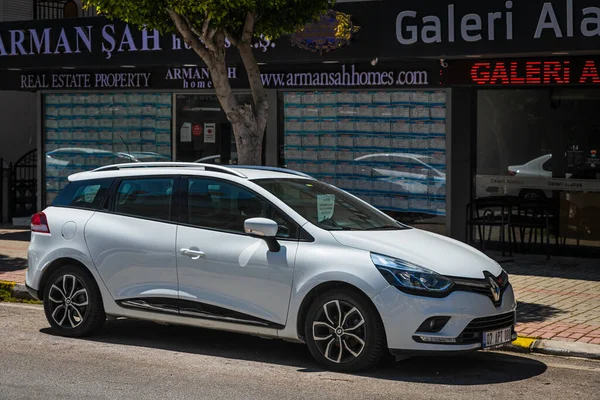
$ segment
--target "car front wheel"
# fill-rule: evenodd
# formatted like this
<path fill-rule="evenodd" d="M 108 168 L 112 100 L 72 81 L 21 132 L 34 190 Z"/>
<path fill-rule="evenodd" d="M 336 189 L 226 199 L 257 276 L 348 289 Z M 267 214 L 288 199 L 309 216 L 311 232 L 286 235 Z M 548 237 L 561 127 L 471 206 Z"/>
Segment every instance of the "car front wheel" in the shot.
<path fill-rule="evenodd" d="M 54 331 L 60 335 L 71 337 L 80 337 L 88 335 L 101 328 L 106 318 L 99 290 L 94 280 L 87 271 L 82 270 L 81 267 L 67 266 L 58 270 L 51 275 L 44 289 L 44 308 L 47 319 Z"/>
<path fill-rule="evenodd" d="M 369 300 L 351 290 L 339 289 L 320 296 L 313 302 L 308 311 L 305 326 L 305 339 L 312 355 L 320 364 L 330 370 L 346 372 L 353 372 L 371 368 L 379 362 L 385 348 L 385 335 L 383 326 L 376 310 Z"/>

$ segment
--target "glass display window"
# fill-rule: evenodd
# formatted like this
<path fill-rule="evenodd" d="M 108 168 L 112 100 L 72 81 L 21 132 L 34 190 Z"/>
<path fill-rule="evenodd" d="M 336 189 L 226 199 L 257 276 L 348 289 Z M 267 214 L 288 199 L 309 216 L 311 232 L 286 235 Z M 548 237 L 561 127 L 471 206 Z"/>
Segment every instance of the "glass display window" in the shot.
<path fill-rule="evenodd" d="M 45 158 L 43 175 L 45 179 L 45 204 L 49 205 L 68 182 L 68 175 L 112 164 L 133 162 L 170 161 L 172 157 L 171 132 L 172 106 L 172 95 L 167 93 L 89 93 L 87 94 L 44 94 L 44 137 L 43 141 Z"/>

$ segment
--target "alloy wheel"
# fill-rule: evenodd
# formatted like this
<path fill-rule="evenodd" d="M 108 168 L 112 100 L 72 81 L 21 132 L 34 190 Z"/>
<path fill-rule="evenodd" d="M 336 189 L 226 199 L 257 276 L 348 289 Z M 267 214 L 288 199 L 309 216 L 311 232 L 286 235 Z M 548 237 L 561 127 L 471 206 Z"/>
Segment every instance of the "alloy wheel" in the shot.
<path fill-rule="evenodd" d="M 61 327 L 67 329 L 75 329 L 83 323 L 88 310 L 89 300 L 88 292 L 82 281 L 77 276 L 67 274 L 61 276 L 51 285 L 48 296 L 50 314 L 55 323 Z"/>
<path fill-rule="evenodd" d="M 328 360 L 334 363 L 340 364 L 350 362 L 359 357 L 365 348 L 367 340 L 367 332 L 365 320 L 360 311 L 353 305 L 345 301 L 339 300 L 333 300 L 324 304 L 317 313 L 313 322 L 312 329 L 313 338 L 321 354 Z"/>

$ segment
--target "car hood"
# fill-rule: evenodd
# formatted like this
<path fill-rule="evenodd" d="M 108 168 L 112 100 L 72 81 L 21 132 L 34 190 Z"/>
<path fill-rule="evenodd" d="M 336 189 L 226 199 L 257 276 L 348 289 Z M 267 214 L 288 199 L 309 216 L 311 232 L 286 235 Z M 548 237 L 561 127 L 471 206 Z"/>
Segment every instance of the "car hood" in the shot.
<path fill-rule="evenodd" d="M 503 269 L 494 261 L 481 252 L 461 242 L 439 235 L 416 229 L 407 229 L 396 231 L 331 231 L 334 238 L 343 245 L 404 260 L 425 267 L 442 275 L 458 277 L 481 279 L 485 278 L 484 271 L 488 271 L 497 277 Z"/>

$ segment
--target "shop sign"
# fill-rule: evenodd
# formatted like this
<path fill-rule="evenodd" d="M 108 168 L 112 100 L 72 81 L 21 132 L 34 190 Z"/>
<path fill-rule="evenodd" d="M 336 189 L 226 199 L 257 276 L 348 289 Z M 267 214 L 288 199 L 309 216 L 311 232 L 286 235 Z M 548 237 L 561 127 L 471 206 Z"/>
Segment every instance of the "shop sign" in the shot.
<path fill-rule="evenodd" d="M 321 16 L 319 20 L 313 23 L 308 24 L 299 31 L 291 35 L 290 39 L 292 44 L 302 49 L 314 52 L 325 53 L 349 45 L 351 41 L 360 28 L 353 24 L 351 15 L 330 9 L 328 12 Z"/>
<path fill-rule="evenodd" d="M 294 88 L 303 87 L 307 88 L 340 87 L 390 87 L 413 86 L 426 86 L 430 84 L 430 73 L 426 70 L 404 70 L 398 71 L 390 69 L 388 70 L 360 70 L 354 65 L 343 65 L 336 70 L 328 70 L 320 72 L 300 71 L 291 72 L 271 73 L 266 72 L 261 75 L 263 85 L 268 88 Z"/>
<path fill-rule="evenodd" d="M 0 75 L 0 90 L 24 90 L 28 91 L 51 90 L 96 90 L 119 89 L 189 90 L 214 89 L 209 70 L 204 67 L 171 67 L 173 68 L 129 69 L 92 71 L 79 69 L 41 72 L 9 71 Z M 381 64 L 375 67 L 371 65 L 322 65 L 319 69 L 309 66 L 297 66 L 293 69 L 283 72 L 264 67 L 261 76 L 264 87 L 273 89 L 322 88 L 381 88 L 434 86 L 439 83 L 439 69 L 434 68 L 435 62 L 419 62 L 418 64 L 407 62 L 402 68 L 392 67 Z M 229 81 L 233 89 L 244 89 L 249 87 L 248 79 L 244 70 L 234 66 L 227 67 Z"/>
<path fill-rule="evenodd" d="M 177 51 L 185 49 L 190 50 L 191 46 L 181 40 L 178 35 L 172 34 L 168 37 L 162 37 L 157 30 L 138 30 L 126 24 L 107 23 L 100 25 L 90 23 L 86 25 L 33 28 L 27 28 L 7 29 L 5 33 L 0 35 L 0 57 L 54 55 L 93 54 L 96 49 L 100 49 L 105 59 L 110 60 L 115 54 L 124 53 L 151 52 L 162 51 L 166 48 Z M 270 41 L 261 36 L 254 39 L 253 46 L 263 52 L 276 46 Z M 225 48 L 231 48 L 231 42 L 226 38 L 224 44 Z"/>
<path fill-rule="evenodd" d="M 212 82 L 210 78 L 210 73 L 208 67 L 178 67 L 176 68 L 169 68 L 167 71 L 164 79 L 167 81 L 177 81 L 182 89 L 211 89 L 213 86 Z M 238 79 L 238 72 L 237 67 L 227 67 L 229 81 Z"/>
<path fill-rule="evenodd" d="M 73 90 L 82 89 L 141 89 L 150 88 L 152 72 L 112 72 L 108 73 L 104 72 L 82 73 L 78 72 L 68 73 L 21 73 L 19 82 L 21 90 L 54 90 L 69 89 Z"/>
<path fill-rule="evenodd" d="M 551 52 L 559 50 L 562 42 L 572 42 L 579 40 L 576 46 L 581 47 L 581 41 L 589 37 L 589 46 L 600 36 L 600 8 L 595 0 L 501 0 L 475 1 L 459 0 L 444 2 L 433 0 L 423 0 L 413 4 L 402 2 L 402 10 L 396 14 L 395 37 L 398 43 L 404 46 L 421 47 L 439 44 L 468 46 L 479 51 L 465 54 L 487 54 L 494 53 L 494 45 L 501 45 L 503 51 L 506 47 L 501 43 L 512 43 L 514 52 L 521 51 L 524 45 L 554 43 L 555 47 L 550 47 Z M 489 47 L 485 50 L 478 45 L 486 43 Z M 531 50 L 544 51 L 540 47 Z"/>
<path fill-rule="evenodd" d="M 600 6 L 597 0 L 419 0 L 384 0 L 380 1 L 339 3 L 335 10 L 292 36 L 284 36 L 274 41 L 261 37 L 255 38 L 253 44 L 258 62 L 269 64 L 318 63 L 324 61 L 342 61 L 369 62 L 375 59 L 437 58 L 442 59 L 472 55 L 528 54 L 562 52 L 596 52 L 600 35 Z M 72 66 L 88 67 L 130 65 L 141 66 L 159 65 L 168 60 L 171 65 L 200 64 L 199 56 L 177 34 L 161 35 L 155 30 L 139 30 L 133 26 L 101 17 L 72 19 L 7 22 L 0 24 L 0 60 L 3 68 L 27 68 L 32 65 L 51 67 Z M 238 52 L 227 51 L 227 62 L 235 65 L 241 61 Z M 233 45 L 227 40 L 224 45 L 228 48 Z"/>
<path fill-rule="evenodd" d="M 479 13 L 463 8 L 461 13 L 454 3 L 462 3 L 458 1 L 448 4 L 444 13 L 429 15 L 421 15 L 415 10 L 406 10 L 399 13 L 396 19 L 396 35 L 398 42 L 404 45 L 410 45 L 418 42 L 429 43 L 454 42 L 458 41 L 471 42 L 519 39 L 515 35 L 515 19 L 519 19 L 518 12 L 527 11 L 528 15 L 535 9 L 537 13 L 528 17 L 529 39 L 539 39 L 545 36 L 560 39 L 564 37 L 600 37 L 600 7 L 585 7 L 581 1 L 576 5 L 574 0 L 569 0 L 537 2 L 519 0 L 496 2 L 498 6 L 486 13 Z M 518 6 L 527 6 L 526 10 Z"/>
<path fill-rule="evenodd" d="M 527 59 L 472 60 L 448 61 L 448 67 L 442 70 L 442 83 L 446 85 L 506 86 L 570 85 L 600 85 L 600 57 L 575 57 L 573 58 L 549 58 Z"/>

